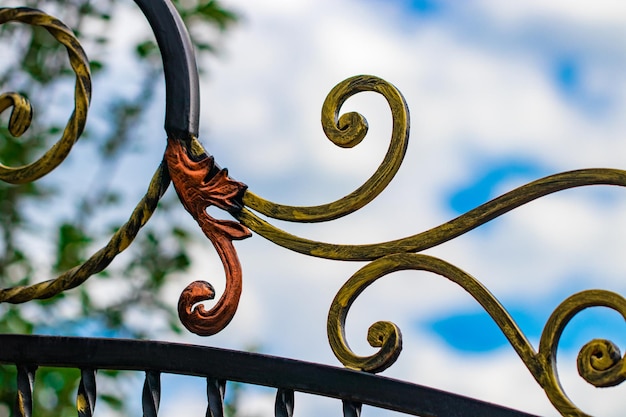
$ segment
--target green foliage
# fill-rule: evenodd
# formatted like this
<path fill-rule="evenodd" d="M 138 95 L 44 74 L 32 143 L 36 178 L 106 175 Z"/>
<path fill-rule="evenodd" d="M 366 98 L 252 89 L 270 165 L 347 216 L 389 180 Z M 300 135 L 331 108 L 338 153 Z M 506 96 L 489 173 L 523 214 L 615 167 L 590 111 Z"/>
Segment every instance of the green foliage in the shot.
<path fill-rule="evenodd" d="M 0 184 L 0 287 L 26 285 L 45 280 L 80 264 L 109 238 L 113 230 L 126 220 L 136 201 L 128 201 L 121 185 L 109 181 L 119 167 L 122 156 L 141 150 L 143 146 L 155 146 L 154 138 L 138 136 L 134 127 L 140 124 L 163 82 L 160 58 L 151 33 L 134 45 L 139 82 L 133 81 L 133 94 L 106 97 L 109 106 L 98 117 L 105 119 L 109 129 L 94 129 L 89 123 L 81 139 L 81 148 L 73 150 L 98 155 L 89 163 L 96 168 L 92 178 L 84 178 L 82 172 L 75 173 L 77 182 L 93 184 L 84 195 L 76 195 L 70 184 L 61 187 L 55 184 L 55 170 L 42 181 L 18 186 Z M 190 265 L 189 243 L 197 233 L 176 222 L 157 221 L 141 232 L 129 250 L 131 255 L 116 261 L 107 270 L 80 287 L 48 300 L 31 302 L 26 305 L 0 305 L 0 333 L 58 333 L 83 336 L 91 332 L 98 336 L 153 337 L 153 330 L 131 323 L 127 317 L 138 312 L 153 320 L 165 323 L 158 331 L 181 332 L 174 307 L 162 300 L 163 291 L 170 275 L 186 271 Z M 37 116 L 46 115 L 59 88 L 74 84 L 65 50 L 45 30 L 15 23 L 0 25 L 0 43 L 11 51 L 0 65 L 0 92 L 19 91 L 31 100 Z M 15 0 L 16 5 L 38 8 L 54 15 L 74 30 L 89 55 L 94 80 L 106 75 L 107 69 L 115 66 L 115 58 L 107 50 L 115 38 L 123 35 L 112 30 L 121 6 L 130 4 L 117 0 Z M 0 162 L 9 166 L 20 166 L 34 161 L 58 139 L 65 121 L 55 116 L 37 118 L 23 138 L 14 138 L 8 133 L 6 114 L 0 120 Z M 189 30 L 199 56 L 215 51 L 214 39 L 207 38 L 207 33 L 218 34 L 230 28 L 237 20 L 236 15 L 214 0 L 174 0 Z M 35 415 L 42 417 L 74 414 L 78 371 L 42 368 L 36 372 Z M 15 367 L 0 367 L 0 408 L 12 408 L 15 398 Z M 98 399 L 99 409 L 104 403 L 112 415 L 126 415 L 126 411 L 121 392 L 101 392 Z M 171 189 L 154 217 L 186 216 L 179 204 L 169 204 L 166 199 L 176 199 Z M 91 284 L 93 279 L 116 288 L 114 296 L 101 297 Z M 123 378 L 122 373 L 105 372 L 107 378 Z M 113 218 L 106 213 L 121 213 Z"/>

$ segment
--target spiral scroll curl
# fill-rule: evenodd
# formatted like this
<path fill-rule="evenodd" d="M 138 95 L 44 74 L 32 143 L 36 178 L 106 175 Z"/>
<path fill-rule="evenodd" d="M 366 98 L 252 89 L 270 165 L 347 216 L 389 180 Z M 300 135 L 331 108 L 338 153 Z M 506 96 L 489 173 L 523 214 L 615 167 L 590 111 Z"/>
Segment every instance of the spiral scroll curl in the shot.
<path fill-rule="evenodd" d="M 75 90 L 75 106 L 62 135 L 61 139 L 36 161 L 22 167 L 9 167 L 0 163 L 0 180 L 14 184 L 22 184 L 34 181 L 49 173 L 54 169 L 65 159 L 84 130 L 91 96 L 91 79 L 89 63 L 86 54 L 70 28 L 55 18 L 35 9 L 27 8 L 0 8 L 0 24 L 15 21 L 45 28 L 55 39 L 65 46 L 68 53 L 71 66 L 76 75 Z M 0 114 L 10 106 L 14 107 L 9 124 L 9 132 L 17 138 L 29 128 L 32 117 L 32 109 L 27 99 L 16 93 L 5 93 L 0 96 Z"/>
<path fill-rule="evenodd" d="M 541 337 L 538 357 L 543 365 L 544 373 L 541 378 L 535 377 L 543 387 L 548 397 L 555 407 L 565 415 L 578 416 L 589 416 L 578 409 L 566 395 L 559 381 L 556 356 L 560 338 L 565 328 L 574 316 L 585 309 L 592 307 L 604 307 L 617 311 L 626 321 L 626 299 L 620 295 L 606 290 L 588 290 L 574 294 L 561 303 L 554 311 L 548 320 Z M 626 379 L 626 361 L 620 354 L 619 348 L 612 341 L 601 339 L 594 339 L 583 346 L 578 354 L 577 365 L 580 376 L 589 383 L 597 387 L 611 387 L 619 384 Z"/>
<path fill-rule="evenodd" d="M 15 21 L 45 28 L 67 49 L 71 65 L 76 75 L 75 98 L 75 107 L 60 140 L 38 160 L 26 166 L 14 168 L 0 165 L 0 180 L 16 184 L 32 182 L 50 172 L 64 160 L 84 129 L 91 93 L 91 79 L 88 60 L 82 48 L 71 30 L 57 19 L 38 10 L 27 8 L 0 8 L 0 24 Z M 20 286 L 0 290 L 0 302 L 22 303 L 35 299 L 49 298 L 81 284 L 91 276 L 105 269 L 115 257 L 129 246 L 141 228 L 149 219 L 156 208 L 158 202 L 169 186 L 170 178 L 165 164 L 161 164 L 153 176 L 147 191 L 133 211 L 128 221 L 120 227 L 105 246 L 96 252 L 85 262 L 52 279 L 29 286 Z M 0 96 L 0 112 L 13 105 L 13 110 L 9 123 L 10 133 L 18 137 L 29 127 L 32 116 L 30 105 L 24 97 L 15 93 L 7 93 Z"/>
<path fill-rule="evenodd" d="M 0 95 L 0 114 L 10 107 L 13 107 L 9 122 L 9 132 L 15 137 L 21 137 L 30 126 L 33 114 L 33 110 L 29 101 L 21 95 L 16 93 L 5 93 Z"/>
<path fill-rule="evenodd" d="M 215 293 L 213 286 L 205 281 L 194 281 L 185 288 L 179 297 L 178 312 L 181 322 L 189 331 L 202 336 L 213 335 L 225 328 L 234 316 L 237 309 L 242 290 L 242 269 L 232 241 L 244 239 L 251 235 L 249 230 L 237 222 L 212 218 L 207 212 L 208 207 L 212 205 L 227 211 L 238 210 L 241 205 L 240 199 L 247 186 L 228 177 L 228 171 L 219 167 L 215 162 L 213 157 L 206 154 L 197 139 L 183 140 L 168 137 L 168 145 L 166 149 L 165 158 L 172 181 L 182 204 L 197 222 L 204 234 L 213 244 L 222 262 L 226 277 L 226 289 L 213 308 L 206 310 L 201 302 L 214 299 Z"/>
<path fill-rule="evenodd" d="M 350 306 L 366 288 L 382 276 L 401 270 L 424 270 L 443 276 L 464 288 L 491 316 L 553 404 L 565 416 L 587 416 L 568 399 L 559 382 L 556 367 L 556 351 L 561 333 L 571 318 L 581 310 L 594 306 L 605 306 L 616 310 L 626 318 L 626 303 L 621 296 L 605 291 L 596 290 L 583 292 L 570 297 L 555 311 L 545 327 L 538 354 L 505 309 L 491 293 L 477 280 L 462 270 L 442 260 L 418 253 L 458 237 L 502 215 L 534 200 L 566 189 L 594 185 L 626 186 L 626 170 L 598 168 L 575 170 L 551 175 L 523 185 L 432 229 L 392 241 L 357 245 L 346 245 L 314 241 L 287 233 L 259 217 L 254 211 L 273 218 L 297 222 L 314 222 L 331 220 L 351 213 L 371 201 L 389 182 L 395 173 L 379 176 L 393 152 L 394 142 L 398 137 L 398 126 L 405 123 L 405 132 L 408 136 L 408 119 L 396 118 L 399 113 L 392 103 L 405 103 L 400 95 L 391 100 L 387 94 L 380 91 L 389 100 L 394 120 L 394 131 L 390 148 L 381 167 L 366 184 L 342 199 L 324 206 L 308 207 L 283 206 L 266 201 L 248 191 L 244 195 L 243 201 L 246 206 L 233 214 L 242 224 L 276 244 L 297 252 L 322 258 L 353 261 L 371 261 L 344 284 L 331 304 L 327 324 L 328 338 L 334 354 L 346 367 L 376 373 L 388 368 L 396 361 L 402 348 L 401 330 L 393 323 L 381 320 L 369 327 L 367 339 L 371 346 L 380 349 L 374 355 L 360 357 L 351 350 L 345 338 L 345 323 Z M 379 91 L 363 86 L 369 83 L 391 86 L 373 77 L 363 76 L 349 79 L 335 87 L 326 100 L 322 113 L 322 123 L 327 136 L 339 146 L 350 147 L 360 143 L 367 131 L 367 124 L 361 115 L 351 112 L 338 118 L 338 112 L 346 98 L 361 91 Z M 598 387 L 614 386 L 626 379 L 626 360 L 622 358 L 616 345 L 607 340 L 593 340 L 583 347 L 578 357 L 579 374 L 589 383 Z M 400 155 L 391 165 L 397 170 L 402 159 Z M 369 185 L 382 179 L 380 188 L 369 188 Z"/>
<path fill-rule="evenodd" d="M 420 254 L 393 254 L 373 261 L 355 273 L 342 287 L 331 304 L 327 324 L 327 329 L 330 345 L 335 355 L 345 367 L 374 373 L 381 372 L 393 364 L 399 356 L 402 346 L 400 329 L 393 323 L 381 320 L 370 326 L 367 339 L 371 346 L 380 348 L 378 352 L 368 356 L 359 356 L 350 349 L 345 336 L 345 323 L 350 306 L 366 288 L 380 278 L 394 272 L 404 270 L 419 270 L 431 272 L 446 278 L 460 286 L 476 300 L 493 319 L 557 410 L 565 416 L 590 417 L 577 408 L 565 393 L 559 381 L 556 363 L 556 354 L 561 334 L 572 318 L 582 310 L 592 307 L 605 307 L 615 310 L 626 319 L 626 299 L 615 293 L 602 290 L 589 290 L 574 294 L 557 307 L 545 325 L 537 352 L 499 301 L 475 278 L 450 263 L 431 256 Z M 608 387 L 617 385 L 626 380 L 626 361 L 615 344 L 609 340 L 595 339 L 586 344 L 579 353 L 577 361 L 579 373 L 587 382 L 597 387 Z"/>
<path fill-rule="evenodd" d="M 372 372 L 380 372 L 393 364 L 400 353 L 402 344 L 400 331 L 396 325 L 390 322 L 378 322 L 371 326 L 368 332 L 368 342 L 374 347 L 380 347 L 379 351 L 373 355 L 366 357 L 357 356 L 349 347 L 345 338 L 345 322 L 348 311 L 355 300 L 368 286 L 385 275 L 402 270 L 420 270 L 432 272 L 448 279 L 459 285 L 478 301 L 499 326 L 508 340 L 525 363 L 535 369 L 539 366 L 533 348 L 509 314 L 493 295 L 475 278 L 450 263 L 428 255 L 400 253 L 383 257 L 368 264 L 352 276 L 342 287 L 331 304 L 327 324 L 328 337 L 335 356 L 347 367 Z"/>
<path fill-rule="evenodd" d="M 397 172 L 402 162 L 408 146 L 410 124 L 408 107 L 404 98 L 395 86 L 377 77 L 361 75 L 350 78 L 336 85 L 327 96 L 322 108 L 322 127 L 327 137 L 338 146 L 346 148 L 354 147 L 365 138 L 368 128 L 367 122 L 361 114 L 352 112 L 339 116 L 340 109 L 347 99 L 360 92 L 370 91 L 383 95 L 390 106 L 393 122 L 391 141 L 384 159 L 373 175 L 355 191 L 334 202 L 318 206 L 300 207 L 277 204 L 264 199 L 249 191 L 243 196 L 243 203 L 255 211 L 273 218 L 295 222 L 322 222 L 342 217 L 361 208 L 370 202 L 384 190 Z"/>

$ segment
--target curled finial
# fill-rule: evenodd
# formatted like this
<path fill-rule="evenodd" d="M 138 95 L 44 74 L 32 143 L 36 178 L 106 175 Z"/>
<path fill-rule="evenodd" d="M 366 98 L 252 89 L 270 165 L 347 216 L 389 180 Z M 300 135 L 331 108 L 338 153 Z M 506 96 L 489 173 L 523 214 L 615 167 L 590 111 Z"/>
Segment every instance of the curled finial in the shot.
<path fill-rule="evenodd" d="M 335 145 L 345 148 L 350 148 L 359 144 L 367 135 L 368 125 L 366 120 L 360 113 L 350 112 L 339 116 L 341 108 L 347 99 L 358 93 L 368 91 L 380 94 L 386 99 L 389 105 L 393 122 L 390 145 L 383 160 L 372 176 L 356 190 L 336 201 L 318 206 L 302 207 L 283 205 L 268 201 L 248 191 L 243 198 L 245 205 L 258 212 L 276 219 L 299 222 L 322 222 L 342 217 L 362 208 L 382 192 L 396 174 L 402 162 L 408 146 L 410 124 L 408 107 L 402 95 L 395 86 L 377 77 L 368 75 L 360 75 L 345 80 L 335 86 L 327 96 L 322 107 L 321 122 L 325 134 Z"/>
<path fill-rule="evenodd" d="M 544 365 L 543 370 L 545 374 L 542 379 L 545 391 L 553 405 L 562 413 L 580 416 L 587 416 L 578 409 L 567 396 L 560 383 L 556 363 L 557 348 L 562 334 L 566 326 L 576 314 L 590 307 L 607 307 L 619 313 L 626 319 L 626 299 L 620 295 L 606 290 L 586 290 L 573 295 L 562 302 L 554 311 L 548 320 L 541 337 L 538 355 Z M 594 339 L 582 347 L 577 359 L 577 365 L 579 373 L 587 382 L 597 387 L 608 387 L 618 385 L 626 379 L 625 361 L 621 356 L 618 348 L 613 342 L 601 339 Z"/>
<path fill-rule="evenodd" d="M 23 135 L 30 126 L 33 114 L 33 109 L 28 99 L 17 93 L 6 93 L 0 95 L 0 113 L 4 112 L 9 107 L 13 106 L 9 122 L 9 132 L 15 137 L 19 137 Z"/>
<path fill-rule="evenodd" d="M 213 287 L 209 282 L 203 281 L 194 281 L 187 286 L 182 292 L 179 298 L 178 307 L 178 311 L 179 317 L 187 329 L 196 334 L 203 336 L 215 334 L 225 327 L 232 318 L 232 315 L 216 314 L 216 311 L 206 310 L 204 306 L 200 303 L 215 299 L 215 291 Z M 229 299 L 225 304 L 232 304 L 237 305 L 241 291 L 241 284 L 236 291 L 231 290 L 224 292 Z"/>
<path fill-rule="evenodd" d="M 594 339 L 583 346 L 580 351 L 577 360 L 577 366 L 580 376 L 589 383 L 597 387 L 608 387 L 615 386 L 623 382 L 626 378 L 625 362 L 621 355 L 619 348 L 613 342 L 603 339 Z"/>
<path fill-rule="evenodd" d="M 345 334 L 345 323 L 349 309 L 353 303 L 366 288 L 382 276 L 409 267 L 406 263 L 396 257 L 382 258 L 367 265 L 357 272 L 344 284 L 335 297 L 331 305 L 327 322 L 327 330 L 330 345 L 335 355 L 346 367 L 374 373 L 380 372 L 386 369 L 396 361 L 402 349 L 402 338 L 400 330 L 394 323 L 386 321 L 380 321 L 373 324 L 368 331 L 367 339 L 371 347 L 380 348 L 375 354 L 368 356 L 360 356 L 355 354 L 348 345 Z"/>
<path fill-rule="evenodd" d="M 240 198 L 247 186 L 230 178 L 226 169 L 218 168 L 212 157 L 201 151 L 202 147 L 194 138 L 189 145 L 189 152 L 181 140 L 169 138 L 165 156 L 171 178 L 182 204 L 198 223 L 204 233 L 211 241 L 216 249 L 225 269 L 226 285 L 224 293 L 215 306 L 208 311 L 199 303 L 214 298 L 215 292 L 210 283 L 202 281 L 195 281 L 184 290 L 179 299 L 178 309 L 180 320 L 187 329 L 199 335 L 206 336 L 219 332 L 231 321 L 237 309 L 242 287 L 242 273 L 240 264 L 232 241 L 250 237 L 250 232 L 246 227 L 234 221 L 215 219 L 207 214 L 207 208 L 212 205 L 227 211 L 233 211 L 241 208 Z"/>
<path fill-rule="evenodd" d="M 20 167 L 10 167 L 0 164 L 0 180 L 14 184 L 22 184 L 34 181 L 47 174 L 55 168 L 65 159 L 84 130 L 91 94 L 91 80 L 89 62 L 83 49 L 70 28 L 58 20 L 38 10 L 27 8 L 0 8 L 0 24 L 15 21 L 45 28 L 57 41 L 64 45 L 68 53 L 71 66 L 76 75 L 75 90 L 75 106 L 60 140 L 47 151 L 43 156 L 33 163 Z M 14 109 L 9 124 L 9 131 L 15 136 L 20 136 L 28 129 L 32 115 L 32 111 L 26 99 L 15 93 L 0 94 L 0 113 L 13 104 Z"/>

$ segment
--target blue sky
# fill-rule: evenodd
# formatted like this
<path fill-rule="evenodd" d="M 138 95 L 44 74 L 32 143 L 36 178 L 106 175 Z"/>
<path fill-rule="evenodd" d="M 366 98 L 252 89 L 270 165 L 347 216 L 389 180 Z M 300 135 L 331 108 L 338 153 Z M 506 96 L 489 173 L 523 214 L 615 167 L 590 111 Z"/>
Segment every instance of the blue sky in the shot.
<path fill-rule="evenodd" d="M 424 322 L 417 322 L 416 325 L 424 327 L 435 334 L 459 352 L 488 355 L 497 350 L 507 346 L 508 342 L 500 330 L 485 311 L 477 307 L 452 311 L 444 317 Z M 585 311 L 578 315 L 567 328 L 563 335 L 559 345 L 561 349 L 568 352 L 575 351 L 583 345 L 594 338 L 605 337 L 623 346 L 625 339 L 624 334 L 617 331 L 623 324 L 623 318 L 617 313 L 606 308 L 597 308 Z M 515 300 L 502 300 L 509 313 L 532 343 L 537 346 L 545 324 L 556 305 L 573 293 L 570 289 L 564 288 L 556 293 L 528 302 L 521 303 Z"/>
<path fill-rule="evenodd" d="M 398 86 L 411 110 L 411 141 L 404 163 L 391 185 L 375 201 L 351 216 L 323 225 L 279 225 L 292 233 L 329 242 L 371 243 L 394 239 L 427 230 L 513 188 L 548 174 L 585 167 L 624 167 L 626 91 L 626 5 L 613 0 L 501 2 L 497 0 L 447 1 L 317 0 L 223 0 L 242 14 L 242 23 L 223 40 L 220 57 L 209 62 L 209 77 L 202 82 L 201 142 L 231 174 L 261 196 L 291 205 L 326 203 L 352 191 L 368 177 L 383 157 L 391 124 L 388 110 L 381 98 L 366 94 L 346 102 L 346 109 L 357 109 L 369 120 L 370 132 L 362 144 L 353 150 L 336 149 L 324 138 L 318 118 L 324 97 L 337 82 L 357 74 L 375 74 Z M 460 238 L 427 251 L 474 275 L 502 301 L 535 346 L 547 317 L 564 298 L 585 288 L 603 288 L 626 294 L 626 266 L 623 261 L 626 191 L 603 186 L 597 190 L 572 190 L 534 202 Z M 372 352 L 365 340 L 367 326 L 387 318 L 397 323 L 404 335 L 404 350 L 397 363 L 384 374 L 548 416 L 557 415 L 543 393 L 484 312 L 464 292 L 439 277 L 404 272 L 382 279 L 360 297 L 348 316 L 347 337 L 354 350 L 363 354 Z M 337 289 L 363 264 L 326 261 L 291 253 L 256 236 L 237 244 L 244 271 L 244 291 L 237 316 L 225 331 L 209 339 L 185 335 L 181 341 L 238 349 L 254 346 L 266 353 L 339 366 L 326 342 L 326 314 Z M 585 385 L 576 374 L 575 357 L 581 344 L 602 334 L 623 345 L 623 319 L 602 311 L 578 316 L 565 333 L 559 357 L 565 387 L 577 405 L 592 415 L 620 416 L 624 387 L 598 391 Z M 154 147 L 129 158 L 118 179 L 135 178 L 140 196 L 161 157 L 164 144 L 161 107 L 157 104 L 141 133 L 156 137 Z M 209 279 L 220 292 L 223 272 L 209 242 L 194 247 L 195 263 L 190 275 L 174 279 L 167 297 L 174 306 L 180 291 L 190 280 Z M 174 380 L 163 388 L 187 405 L 189 414 L 203 414 L 202 393 Z M 109 88 L 124 89 L 118 77 L 132 77 L 132 65 L 122 59 L 108 82 L 94 88 L 94 107 L 98 108 L 98 93 Z M 334 414 L 336 403 L 318 405 L 314 398 L 297 399 L 296 413 L 301 416 Z M 250 411 L 273 413 L 272 393 L 255 392 Z M 148 27 L 133 24 L 130 4 L 118 31 L 132 38 Z M 180 409 L 166 401 L 159 415 L 180 415 Z M 112 53 L 124 55 L 126 42 L 119 41 Z"/>
<path fill-rule="evenodd" d="M 467 183 L 457 187 L 451 192 L 448 200 L 451 209 L 458 215 L 462 214 L 500 195 L 503 191 L 502 185 L 514 182 L 521 185 L 540 178 L 550 173 L 531 160 L 510 160 L 494 161 L 485 161 L 480 164 L 480 171 L 476 172 L 474 176 L 468 178 Z"/>

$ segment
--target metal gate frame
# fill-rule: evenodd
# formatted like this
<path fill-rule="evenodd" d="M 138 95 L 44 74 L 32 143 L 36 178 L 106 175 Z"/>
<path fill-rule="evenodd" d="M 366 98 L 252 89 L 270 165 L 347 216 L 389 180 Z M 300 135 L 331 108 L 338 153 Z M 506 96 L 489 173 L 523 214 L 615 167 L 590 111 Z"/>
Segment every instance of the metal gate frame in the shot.
<path fill-rule="evenodd" d="M 556 409 L 564 416 L 587 416 L 569 400 L 560 384 L 556 363 L 556 352 L 563 329 L 576 314 L 589 307 L 605 306 L 626 317 L 626 300 L 619 294 L 602 290 L 588 290 L 570 296 L 555 309 L 545 325 L 537 352 L 499 301 L 478 280 L 447 261 L 418 253 L 451 240 L 528 202 L 568 188 L 602 184 L 626 186 L 626 171 L 615 169 L 584 169 L 551 175 L 519 187 L 430 230 L 392 241 L 365 245 L 342 245 L 308 240 L 280 230 L 258 215 L 293 222 L 323 222 L 343 217 L 365 206 L 386 188 L 401 165 L 409 140 L 409 111 L 402 95 L 392 84 L 373 76 L 356 76 L 339 83 L 328 95 L 322 107 L 322 126 L 327 137 L 340 147 L 354 147 L 367 135 L 367 123 L 359 113 L 340 114 L 341 105 L 352 95 L 369 90 L 383 95 L 391 108 L 393 120 L 392 138 L 386 156 L 372 177 L 356 190 L 333 203 L 310 207 L 296 207 L 277 204 L 259 197 L 221 168 L 197 140 L 199 128 L 199 85 L 194 53 L 184 23 L 169 0 L 135 0 L 151 25 L 162 55 L 166 85 L 165 131 L 169 140 L 162 163 L 154 175 L 147 192 L 128 220 L 102 248 L 82 264 L 55 278 L 35 285 L 0 290 L 0 302 L 21 303 L 34 299 L 48 298 L 75 287 L 102 270 L 129 245 L 156 208 L 157 203 L 172 181 L 181 201 L 214 246 L 224 266 L 227 281 L 224 293 L 209 311 L 196 303 L 214 298 L 215 292 L 211 284 L 199 280 L 188 285 L 179 298 L 178 315 L 186 328 L 199 335 L 213 335 L 226 327 L 236 312 L 241 292 L 242 270 L 232 241 L 249 237 L 253 231 L 279 246 L 307 255 L 336 260 L 369 262 L 342 285 L 331 305 L 327 325 L 330 347 L 345 369 L 252 353 L 198 346 L 153 341 L 0 334 L 0 363 L 17 365 L 16 416 L 31 416 L 34 375 L 38 366 L 68 367 L 82 370 L 77 397 L 78 416 L 92 416 L 96 397 L 96 370 L 104 369 L 145 371 L 143 407 L 145 417 L 158 415 L 161 373 L 192 375 L 207 378 L 208 416 L 223 416 L 225 383 L 234 381 L 277 388 L 275 416 L 293 416 L 294 392 L 304 392 L 342 400 L 344 416 L 359 416 L 362 404 L 420 416 L 530 416 L 526 413 L 435 389 L 375 375 L 395 363 L 402 347 L 401 330 L 391 322 L 375 322 L 368 331 L 368 342 L 379 351 L 369 357 L 356 356 L 345 339 L 345 322 L 349 309 L 362 291 L 382 276 L 401 270 L 424 270 L 445 277 L 462 287 L 488 312 Z M 63 161 L 84 129 L 91 91 L 88 59 L 71 30 L 61 22 L 39 10 L 24 8 L 0 8 L 0 24 L 15 21 L 46 28 L 67 50 L 76 77 L 75 108 L 61 140 L 33 164 L 15 168 L 0 166 L 0 180 L 16 184 L 32 182 L 50 172 Z M 586 344 L 579 353 L 577 363 L 580 376 L 596 387 L 618 386 L 626 377 L 625 364 L 617 347 L 611 341 L 595 339 Z M 17 137 L 28 128 L 32 114 L 28 100 L 16 93 L 0 94 L 0 112 L 13 107 L 8 129 Z M 233 215 L 235 221 L 214 219 L 206 213 L 209 206 L 215 206 Z"/>

